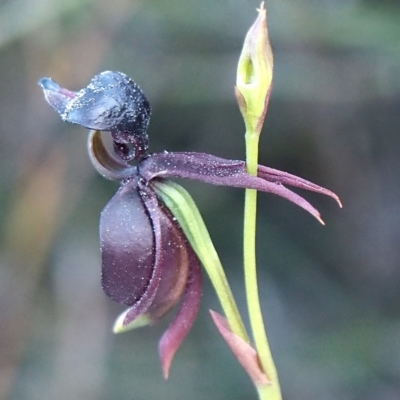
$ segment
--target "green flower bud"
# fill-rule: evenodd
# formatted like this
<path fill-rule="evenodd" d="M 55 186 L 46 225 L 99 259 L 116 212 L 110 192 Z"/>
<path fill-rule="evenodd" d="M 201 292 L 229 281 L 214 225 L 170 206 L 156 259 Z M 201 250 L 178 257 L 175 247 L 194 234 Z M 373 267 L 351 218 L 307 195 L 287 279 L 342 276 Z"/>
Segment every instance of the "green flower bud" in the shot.
<path fill-rule="evenodd" d="M 238 64 L 236 86 L 235 91 L 240 110 L 243 116 L 247 131 L 258 134 L 260 133 L 266 113 L 272 81 L 273 69 L 273 57 L 268 35 L 266 10 L 263 2 L 258 10 L 259 15 L 252 26 L 249 30 L 246 36 Z"/>

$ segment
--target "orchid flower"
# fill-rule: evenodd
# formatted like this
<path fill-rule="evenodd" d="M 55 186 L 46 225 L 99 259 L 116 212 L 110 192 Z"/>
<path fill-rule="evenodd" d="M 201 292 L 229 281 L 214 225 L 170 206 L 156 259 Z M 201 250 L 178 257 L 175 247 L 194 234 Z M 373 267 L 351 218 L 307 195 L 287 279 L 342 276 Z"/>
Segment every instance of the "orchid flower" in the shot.
<path fill-rule="evenodd" d="M 200 263 L 194 246 L 157 192 L 157 185 L 161 183 L 168 185 L 169 178 L 185 178 L 216 185 L 253 189 L 278 195 L 301 207 L 323 223 L 318 211 L 305 199 L 288 189 L 287 185 L 320 193 L 331 197 L 341 204 L 338 196 L 331 191 L 291 174 L 259 165 L 256 177 L 247 173 L 245 162 L 220 158 L 209 154 L 193 152 L 178 152 L 148 153 L 148 139 L 147 132 L 151 111 L 150 104 L 137 84 L 121 72 L 105 71 L 94 77 L 87 87 L 76 93 L 60 87 L 49 78 L 44 78 L 39 81 L 47 101 L 59 114 L 63 120 L 75 123 L 92 130 L 89 136 L 89 155 L 96 170 L 106 178 L 120 181 L 120 188 L 102 212 L 100 222 L 100 232 L 102 259 L 102 286 L 106 294 L 114 300 L 129 307 L 117 320 L 114 330 L 119 332 L 137 326 L 156 322 L 180 301 L 180 306 L 174 319 L 160 340 L 159 349 L 164 375 L 168 377 L 168 372 L 173 356 L 194 322 L 199 306 L 201 294 L 201 280 Z M 100 131 L 110 131 L 113 140 L 114 154 L 109 151 L 103 143 Z"/>

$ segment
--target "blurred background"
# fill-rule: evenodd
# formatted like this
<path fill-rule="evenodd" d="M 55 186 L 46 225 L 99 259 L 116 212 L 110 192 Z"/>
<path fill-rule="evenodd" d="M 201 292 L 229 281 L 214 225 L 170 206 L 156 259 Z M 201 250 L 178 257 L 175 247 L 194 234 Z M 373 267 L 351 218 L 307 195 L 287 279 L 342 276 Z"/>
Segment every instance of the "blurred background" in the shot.
<path fill-rule="evenodd" d="M 95 73 L 108 69 L 123 71 L 139 83 L 152 104 L 153 113 L 149 131 L 151 151 L 202 151 L 228 158 L 244 158 L 243 123 L 234 98 L 236 66 L 245 34 L 256 16 L 257 0 L 143 0 L 0 0 L 0 190 L 1 238 L 0 261 L 0 398 L 9 400 L 64 399 L 100 400 L 185 399 L 256 399 L 256 392 L 210 321 L 208 309 L 221 310 L 206 276 L 199 319 L 175 357 L 168 382 L 163 381 L 157 353 L 157 342 L 169 319 L 157 326 L 115 336 L 110 327 L 123 308 L 106 297 L 100 286 L 100 259 L 98 237 L 99 213 L 117 189 L 117 183 L 104 180 L 95 173 L 86 154 L 86 130 L 63 122 L 44 100 L 36 81 L 46 75 L 73 91 L 84 87 Z M 303 195 L 321 210 L 326 226 L 322 227 L 306 213 L 283 199 L 259 195 L 258 234 L 258 271 L 263 310 L 285 400 L 400 399 L 400 5 L 398 0 L 267 0 L 270 36 L 275 58 L 274 87 L 260 146 L 260 163 L 305 177 L 338 193 L 345 205 L 341 211 L 332 200 L 309 192 Z M 224 265 L 241 310 L 245 311 L 241 251 L 243 195 L 242 190 L 207 186 L 200 183 L 182 182 L 198 203 Z"/>

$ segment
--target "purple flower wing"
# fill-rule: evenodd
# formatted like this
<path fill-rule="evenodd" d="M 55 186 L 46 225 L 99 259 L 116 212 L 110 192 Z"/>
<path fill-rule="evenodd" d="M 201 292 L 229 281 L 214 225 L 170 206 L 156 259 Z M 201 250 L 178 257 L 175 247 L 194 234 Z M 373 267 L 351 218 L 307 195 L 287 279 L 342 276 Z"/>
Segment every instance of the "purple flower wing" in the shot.
<path fill-rule="evenodd" d="M 140 175 L 146 180 L 150 180 L 158 177 L 168 177 L 185 178 L 202 181 L 203 182 L 218 185 L 252 189 L 272 193 L 283 197 L 301 207 L 310 213 L 320 221 L 322 222 L 319 212 L 307 201 L 281 184 L 284 183 L 325 194 L 338 199 L 336 195 L 326 189 L 320 187 L 307 181 L 289 174 L 276 170 L 270 170 L 266 167 L 259 166 L 259 176 L 252 176 L 246 172 L 245 164 L 243 161 L 229 160 L 202 153 L 189 152 L 171 153 L 165 152 L 153 154 L 149 157 L 141 162 L 138 167 Z"/>
<path fill-rule="evenodd" d="M 170 213 L 159 201 L 153 190 L 142 182 L 138 182 L 137 186 L 139 194 L 146 212 L 152 225 L 154 236 L 154 269 L 149 286 L 144 294 L 127 312 L 123 321 L 123 325 L 128 325 L 140 315 L 144 313 L 154 322 L 155 322 L 174 307 L 186 290 L 188 282 L 190 271 L 192 267 L 192 260 L 190 256 L 192 250 L 185 237 Z M 178 333 L 184 338 L 192 323 L 184 325 L 188 328 L 183 335 L 181 329 Z M 193 309 L 187 312 L 193 312 Z M 185 317 L 189 322 L 189 318 Z"/>
<path fill-rule="evenodd" d="M 210 184 L 232 186 L 229 182 L 232 177 L 236 176 L 243 177 L 246 175 L 245 168 L 245 163 L 242 161 L 225 159 L 204 153 L 190 152 L 165 152 L 161 153 L 155 153 L 140 162 L 139 167 L 140 175 L 149 181 L 154 178 L 159 177 L 170 177 L 185 178 L 203 181 Z M 240 187 L 247 187 L 243 185 Z"/>
<path fill-rule="evenodd" d="M 279 183 L 296 187 L 307 190 L 326 195 L 332 198 L 337 202 L 340 207 L 342 207 L 342 204 L 338 196 L 333 192 L 327 189 L 292 174 L 275 169 L 260 165 L 258 167 L 258 177 L 273 182 Z"/>
<path fill-rule="evenodd" d="M 160 318 L 176 305 L 184 291 L 188 280 L 190 265 L 189 252 L 191 249 L 179 226 L 168 210 L 158 199 L 154 191 L 143 183 L 139 183 L 140 192 L 144 199 L 144 203 L 149 216 L 153 223 L 156 240 L 159 245 L 156 251 L 156 260 L 159 264 L 160 272 L 160 281 L 157 293 L 149 309 L 146 314 L 154 321 Z"/>

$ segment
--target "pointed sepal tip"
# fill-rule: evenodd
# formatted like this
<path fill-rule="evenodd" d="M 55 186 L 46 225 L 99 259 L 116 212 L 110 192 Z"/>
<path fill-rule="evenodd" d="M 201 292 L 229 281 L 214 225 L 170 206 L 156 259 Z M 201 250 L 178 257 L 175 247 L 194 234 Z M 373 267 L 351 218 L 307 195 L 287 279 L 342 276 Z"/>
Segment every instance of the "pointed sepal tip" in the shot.
<path fill-rule="evenodd" d="M 125 311 L 116 319 L 116 320 L 113 327 L 113 332 L 116 334 L 122 333 L 138 328 L 146 326 L 151 324 L 151 319 L 147 316 L 144 314 L 141 315 L 131 322 L 127 324 L 123 324 L 126 318 L 126 316 L 130 309 L 129 309 Z"/>

